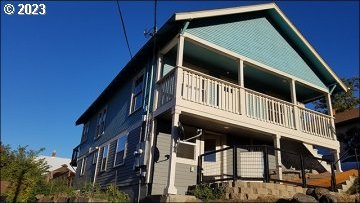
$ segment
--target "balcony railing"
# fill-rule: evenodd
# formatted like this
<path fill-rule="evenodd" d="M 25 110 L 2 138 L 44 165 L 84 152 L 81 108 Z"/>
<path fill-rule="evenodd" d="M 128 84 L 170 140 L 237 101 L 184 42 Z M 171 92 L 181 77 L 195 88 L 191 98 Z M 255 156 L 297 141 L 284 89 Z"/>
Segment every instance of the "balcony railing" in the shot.
<path fill-rule="evenodd" d="M 332 139 L 333 130 L 331 122 L 332 117 L 309 109 L 298 107 L 300 112 L 300 127 L 301 131 L 318 136 L 327 138 Z"/>
<path fill-rule="evenodd" d="M 271 123 L 282 126 L 288 128 L 293 129 L 295 128 L 294 115 L 294 104 L 272 97 L 252 90 L 247 89 L 245 90 L 246 104 L 246 115 L 249 117 L 266 122 Z"/>
<path fill-rule="evenodd" d="M 330 139 L 334 139 L 331 124 L 332 118 L 327 115 L 307 109 L 271 96 L 254 91 L 226 81 L 210 76 L 200 72 L 183 67 L 179 67 L 172 70 L 157 82 L 158 96 L 158 100 L 157 107 L 160 107 L 169 102 L 177 96 L 178 98 L 224 111 L 240 115 L 244 115 L 250 118 L 280 126 L 290 129 L 299 130 L 305 133 L 314 135 Z"/>

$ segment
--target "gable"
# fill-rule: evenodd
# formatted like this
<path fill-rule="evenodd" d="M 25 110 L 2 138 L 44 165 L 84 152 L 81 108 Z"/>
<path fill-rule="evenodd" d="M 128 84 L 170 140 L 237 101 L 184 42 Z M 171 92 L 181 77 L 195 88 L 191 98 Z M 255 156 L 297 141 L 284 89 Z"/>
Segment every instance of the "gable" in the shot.
<path fill-rule="evenodd" d="M 236 16 L 232 16 L 226 20 L 218 18 L 217 20 L 207 20 L 191 22 L 189 28 L 185 31 L 195 36 L 234 52 L 252 59 L 281 71 L 299 78 L 313 84 L 326 89 L 326 86 L 304 59 L 272 24 L 265 16 L 259 16 L 247 18 Z"/>

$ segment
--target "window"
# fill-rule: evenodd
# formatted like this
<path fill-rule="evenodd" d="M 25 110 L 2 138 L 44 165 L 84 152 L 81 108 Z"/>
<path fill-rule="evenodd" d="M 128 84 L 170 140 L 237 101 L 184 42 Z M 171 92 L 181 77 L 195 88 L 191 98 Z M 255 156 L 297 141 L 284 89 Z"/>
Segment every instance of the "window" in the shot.
<path fill-rule="evenodd" d="M 177 157 L 182 158 L 194 160 L 195 158 L 195 151 L 196 143 L 188 142 L 179 141 L 177 147 Z"/>
<path fill-rule="evenodd" d="M 120 165 L 124 163 L 124 160 L 126 156 L 127 139 L 127 136 L 123 136 L 119 138 L 118 137 L 117 143 L 116 154 L 115 152 L 114 166 L 116 166 Z"/>
<path fill-rule="evenodd" d="M 97 151 L 93 153 L 92 164 L 96 164 L 98 155 L 98 151 Z"/>
<path fill-rule="evenodd" d="M 135 79 L 133 87 L 131 103 L 130 112 L 131 113 L 135 112 L 137 110 L 142 107 L 143 93 L 143 74 Z"/>
<path fill-rule="evenodd" d="M 108 152 L 109 146 L 107 145 L 103 147 L 102 146 L 102 151 L 101 162 L 101 166 L 100 171 L 105 171 L 106 169 L 107 162 L 108 156 Z"/>
<path fill-rule="evenodd" d="M 86 141 L 87 135 L 89 131 L 89 122 L 86 122 L 88 123 L 84 124 L 82 135 L 81 142 L 82 143 Z"/>
<path fill-rule="evenodd" d="M 85 174 L 86 164 L 86 157 L 82 159 L 81 167 L 80 172 L 80 176 L 84 175 Z"/>
<path fill-rule="evenodd" d="M 205 153 L 216 150 L 216 139 L 206 139 L 205 142 L 204 151 Z M 204 156 L 204 161 L 211 162 L 216 162 L 216 153 L 212 153 L 214 154 L 211 154 Z"/>
<path fill-rule="evenodd" d="M 95 137 L 96 138 L 100 136 L 104 133 L 105 127 L 105 121 L 107 112 L 107 108 L 104 108 L 103 110 L 99 112 L 97 122 Z"/>

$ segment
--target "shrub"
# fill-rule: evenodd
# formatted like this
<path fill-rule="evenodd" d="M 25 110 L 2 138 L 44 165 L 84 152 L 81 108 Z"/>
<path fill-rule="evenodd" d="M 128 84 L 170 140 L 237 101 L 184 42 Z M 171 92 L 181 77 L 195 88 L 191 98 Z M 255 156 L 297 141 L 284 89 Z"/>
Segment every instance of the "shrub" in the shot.
<path fill-rule="evenodd" d="M 193 195 L 199 199 L 206 201 L 220 199 L 223 197 L 224 192 L 224 188 L 222 187 L 213 187 L 213 188 L 208 185 L 197 185 L 194 190 L 193 193 Z"/>
<path fill-rule="evenodd" d="M 108 201 L 113 202 L 129 202 L 130 198 L 129 198 L 128 194 L 125 193 L 121 191 L 119 191 L 117 187 L 113 184 L 112 184 L 108 186 L 106 190 L 107 198 Z"/>

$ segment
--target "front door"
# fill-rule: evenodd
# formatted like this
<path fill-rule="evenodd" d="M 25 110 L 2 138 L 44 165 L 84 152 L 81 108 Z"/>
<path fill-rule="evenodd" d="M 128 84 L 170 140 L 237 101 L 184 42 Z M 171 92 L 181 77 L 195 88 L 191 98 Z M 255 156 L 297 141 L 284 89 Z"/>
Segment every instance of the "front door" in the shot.
<path fill-rule="evenodd" d="M 216 152 L 218 153 L 214 153 L 204 156 L 202 162 L 203 160 L 202 168 L 203 166 L 203 175 L 204 181 L 209 181 L 213 180 L 220 179 L 224 176 L 222 164 L 223 155 L 223 152 Z M 201 153 L 205 153 L 217 150 L 222 149 L 222 142 L 221 138 L 225 137 L 222 135 L 215 135 L 208 133 L 206 133 L 203 139 L 204 143 L 203 152 Z"/>

